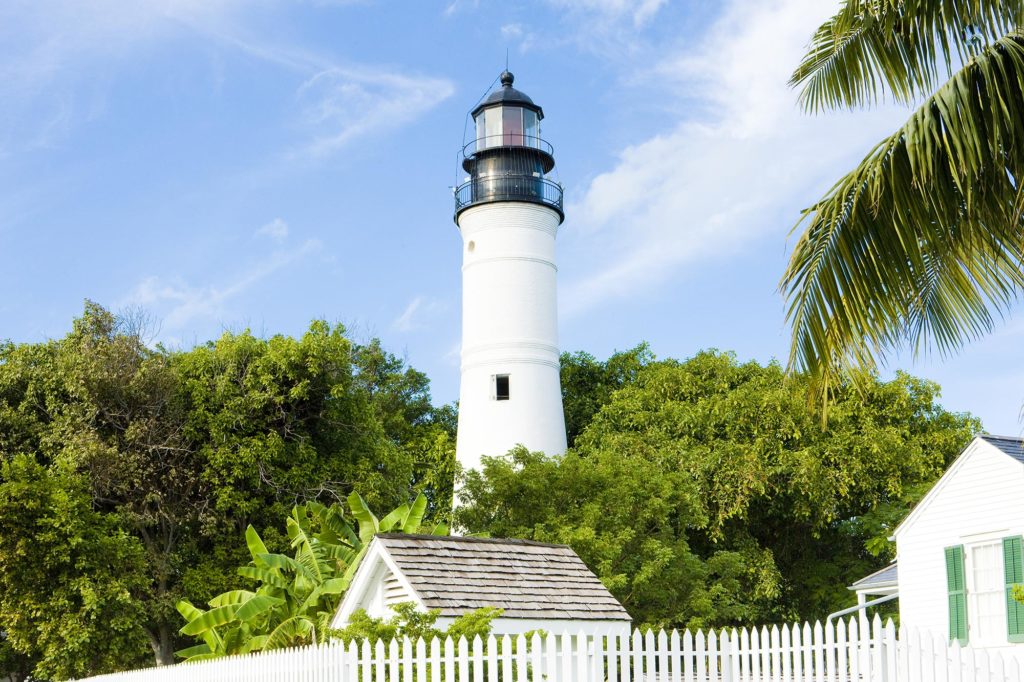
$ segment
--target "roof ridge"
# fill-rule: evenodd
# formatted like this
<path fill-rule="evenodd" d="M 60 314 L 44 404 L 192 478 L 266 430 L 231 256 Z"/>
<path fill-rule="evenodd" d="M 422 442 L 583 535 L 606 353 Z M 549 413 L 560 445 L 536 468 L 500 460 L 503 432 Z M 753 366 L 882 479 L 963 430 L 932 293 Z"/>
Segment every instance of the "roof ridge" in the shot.
<path fill-rule="evenodd" d="M 378 533 L 375 537 L 387 539 L 398 539 L 427 540 L 447 542 L 482 543 L 522 545 L 552 548 L 561 548 L 572 549 L 568 544 L 545 543 L 533 540 L 517 538 L 494 538 L 488 537 L 450 536 L 394 532 Z"/>
<path fill-rule="evenodd" d="M 1024 464 L 1024 438 L 1007 436 L 1000 436 L 989 434 L 979 434 L 977 438 L 987 443 L 1003 454 L 1011 458 L 1020 463 Z"/>
<path fill-rule="evenodd" d="M 852 590 L 859 586 L 870 585 L 874 584 L 873 580 L 887 573 L 894 571 L 898 571 L 898 561 L 894 560 L 885 566 L 859 579 L 846 588 Z M 898 580 L 894 575 L 886 580 L 876 581 L 881 584 Z"/>
<path fill-rule="evenodd" d="M 985 433 L 981 433 L 977 435 L 984 439 L 1006 440 L 1024 443 L 1024 436 L 1007 436 L 995 434 Z"/>

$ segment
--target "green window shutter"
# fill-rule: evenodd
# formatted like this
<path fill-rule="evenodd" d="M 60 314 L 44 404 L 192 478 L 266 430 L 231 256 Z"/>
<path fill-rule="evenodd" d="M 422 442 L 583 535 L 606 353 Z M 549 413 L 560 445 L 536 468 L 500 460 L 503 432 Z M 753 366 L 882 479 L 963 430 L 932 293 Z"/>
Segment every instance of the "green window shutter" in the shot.
<path fill-rule="evenodd" d="M 949 612 L 949 641 L 958 640 L 962 646 L 968 643 L 967 625 L 967 616 L 963 545 L 945 548 L 945 555 Z"/>
<path fill-rule="evenodd" d="M 1002 542 L 1003 547 L 1007 626 L 1008 638 L 1009 642 L 1024 642 L 1024 605 L 1013 598 L 1013 590 L 1015 586 L 1024 582 L 1024 560 L 1022 560 L 1022 536 L 1017 536 L 1004 538 Z"/>

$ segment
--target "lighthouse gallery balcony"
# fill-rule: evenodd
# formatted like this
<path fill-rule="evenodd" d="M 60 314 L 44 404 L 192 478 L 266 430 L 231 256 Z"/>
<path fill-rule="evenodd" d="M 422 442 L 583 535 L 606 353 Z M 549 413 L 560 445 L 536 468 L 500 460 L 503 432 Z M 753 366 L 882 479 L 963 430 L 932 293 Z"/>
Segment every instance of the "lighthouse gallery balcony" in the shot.
<path fill-rule="evenodd" d="M 465 209 L 478 204 L 505 201 L 521 201 L 541 204 L 553 208 L 564 219 L 563 190 L 560 184 L 544 177 L 544 173 L 551 170 L 554 165 L 553 147 L 543 139 L 515 132 L 480 137 L 466 145 L 462 151 L 462 168 L 471 174 L 469 178 L 455 189 L 455 217 Z"/>

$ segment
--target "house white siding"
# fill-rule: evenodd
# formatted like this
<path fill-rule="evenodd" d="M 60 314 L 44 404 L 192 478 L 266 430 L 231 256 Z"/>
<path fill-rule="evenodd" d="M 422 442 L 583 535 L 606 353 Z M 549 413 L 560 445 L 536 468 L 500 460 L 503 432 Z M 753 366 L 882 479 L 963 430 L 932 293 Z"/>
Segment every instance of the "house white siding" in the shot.
<path fill-rule="evenodd" d="M 1018 647 L 1007 642 L 1005 597 L 995 597 L 992 581 L 1002 581 L 1002 537 L 1024 535 L 1024 465 L 983 440 L 976 439 L 895 533 L 899 571 L 900 619 L 907 626 L 932 630 L 943 636 L 948 635 L 949 619 L 945 548 L 960 545 L 964 547 L 967 600 L 968 637 L 972 645 L 992 647 Z"/>
<path fill-rule="evenodd" d="M 363 591 L 352 609 L 363 609 L 373 618 L 389 618 L 393 616 L 394 612 L 391 607 L 402 602 L 416 602 L 416 598 L 406 586 L 400 581 L 385 563 L 381 562 L 375 566 L 369 584 L 369 588 Z"/>

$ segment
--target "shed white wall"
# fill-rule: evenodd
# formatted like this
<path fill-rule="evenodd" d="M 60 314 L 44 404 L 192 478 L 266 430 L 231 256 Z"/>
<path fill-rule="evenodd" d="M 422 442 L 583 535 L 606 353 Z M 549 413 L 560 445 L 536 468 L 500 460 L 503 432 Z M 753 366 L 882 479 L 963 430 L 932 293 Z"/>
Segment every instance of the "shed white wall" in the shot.
<path fill-rule="evenodd" d="M 485 203 L 465 210 L 458 219 L 463 242 L 462 358 L 457 449 L 457 460 L 467 469 L 478 469 L 481 455 L 501 455 L 518 444 L 550 454 L 560 454 L 566 450 L 566 434 L 560 389 L 555 250 L 555 240 L 559 225 L 559 215 L 548 207 L 522 202 Z M 494 397 L 494 375 L 509 374 L 510 399 L 499 401 Z"/>
<path fill-rule="evenodd" d="M 901 624 L 932 630 L 944 637 L 948 632 L 947 584 L 944 549 L 950 546 L 971 544 L 1013 535 L 1024 535 L 1024 466 L 984 441 L 976 440 L 968 448 L 922 505 L 896 532 Z M 1006 649 L 1021 646 L 1007 644 Z"/>
<path fill-rule="evenodd" d="M 370 587 L 360 595 L 353 606 L 353 610 L 364 609 L 372 618 L 389 618 L 393 616 L 394 612 L 391 607 L 402 602 L 415 602 L 415 597 L 401 583 L 392 571 L 381 562 L 376 567 L 369 581 Z"/>
<path fill-rule="evenodd" d="M 372 618 L 389 618 L 394 615 L 393 606 L 402 602 L 413 602 L 423 611 L 422 603 L 411 586 L 398 569 L 376 538 L 371 544 L 359 567 L 332 620 L 331 627 L 340 629 L 348 625 L 351 614 L 360 609 L 365 610 Z"/>

